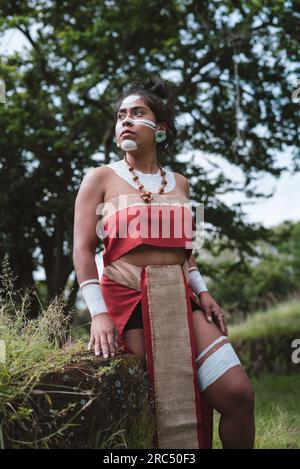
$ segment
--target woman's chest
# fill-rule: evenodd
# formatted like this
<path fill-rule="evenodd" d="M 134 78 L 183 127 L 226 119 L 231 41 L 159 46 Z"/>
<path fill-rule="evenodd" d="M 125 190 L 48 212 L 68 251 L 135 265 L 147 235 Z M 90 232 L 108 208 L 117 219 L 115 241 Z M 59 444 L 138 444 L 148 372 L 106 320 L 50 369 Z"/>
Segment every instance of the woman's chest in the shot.
<path fill-rule="evenodd" d="M 126 179 L 118 175 L 111 171 L 106 179 L 104 186 L 104 202 L 108 202 L 112 199 L 115 199 L 121 196 L 123 197 L 127 195 L 131 196 L 134 195 L 140 197 L 142 193 L 138 188 L 139 184 L 143 184 L 143 190 L 157 194 L 159 189 L 161 186 L 161 182 L 156 178 L 145 178 L 141 181 L 133 181 L 131 174 L 129 174 L 130 178 L 126 176 Z M 165 191 L 161 194 L 159 194 L 159 198 L 162 202 L 175 196 L 186 196 L 185 190 L 181 182 L 173 172 L 173 179 L 169 177 L 168 183 L 165 187 Z"/>

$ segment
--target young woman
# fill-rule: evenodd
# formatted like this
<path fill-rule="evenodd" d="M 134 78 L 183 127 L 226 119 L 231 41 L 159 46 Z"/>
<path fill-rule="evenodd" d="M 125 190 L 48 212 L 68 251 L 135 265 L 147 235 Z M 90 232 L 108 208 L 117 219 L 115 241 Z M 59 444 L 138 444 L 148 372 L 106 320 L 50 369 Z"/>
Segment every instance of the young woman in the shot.
<path fill-rule="evenodd" d="M 91 170 L 82 181 L 75 204 L 74 235 L 74 265 L 80 287 L 92 317 L 89 349 L 94 348 L 95 355 L 112 356 L 119 344 L 125 346 L 127 352 L 137 354 L 148 375 L 150 394 L 153 398 L 157 425 L 155 445 L 160 448 L 211 448 L 213 407 L 220 413 L 219 433 L 223 448 L 253 448 L 255 428 L 254 419 L 254 396 L 251 383 L 228 339 L 227 328 L 221 309 L 209 294 L 196 265 L 191 244 L 195 227 L 191 212 L 187 207 L 189 199 L 189 182 L 184 176 L 161 167 L 159 154 L 169 151 L 176 136 L 173 114 L 164 100 L 168 95 L 168 88 L 162 80 L 149 80 L 135 82 L 118 100 L 115 106 L 115 133 L 117 144 L 124 152 L 121 160 Z M 104 248 L 103 260 L 104 268 L 100 283 L 95 258 L 95 250 L 99 240 L 99 226 L 102 233 Z M 182 221 L 193 229 L 177 231 Z M 166 219 L 171 227 L 165 235 L 162 224 Z"/>

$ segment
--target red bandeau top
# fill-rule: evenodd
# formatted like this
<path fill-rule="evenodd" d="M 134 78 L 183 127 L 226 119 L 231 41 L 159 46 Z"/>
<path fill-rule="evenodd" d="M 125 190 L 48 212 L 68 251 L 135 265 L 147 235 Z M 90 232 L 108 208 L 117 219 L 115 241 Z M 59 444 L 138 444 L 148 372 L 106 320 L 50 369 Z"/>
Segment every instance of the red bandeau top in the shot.
<path fill-rule="evenodd" d="M 115 197 L 103 203 L 98 206 L 97 213 L 100 217 L 97 227 L 98 236 L 102 238 L 104 246 L 103 259 L 104 267 L 120 257 L 137 246 L 144 244 L 161 247 L 182 247 L 186 249 L 188 259 L 192 253 L 192 245 L 194 237 L 195 227 L 195 223 L 189 200 L 185 195 L 152 194 L 154 199 L 148 204 L 143 201 L 139 194 L 129 194 Z"/>

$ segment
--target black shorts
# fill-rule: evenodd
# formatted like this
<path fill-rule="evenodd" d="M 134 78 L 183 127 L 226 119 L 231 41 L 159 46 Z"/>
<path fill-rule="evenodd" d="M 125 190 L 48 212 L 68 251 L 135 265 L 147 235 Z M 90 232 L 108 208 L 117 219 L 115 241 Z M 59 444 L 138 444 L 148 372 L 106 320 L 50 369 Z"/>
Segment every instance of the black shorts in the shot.
<path fill-rule="evenodd" d="M 131 329 L 143 329 L 143 323 L 141 305 L 141 300 L 134 309 L 131 315 L 124 328 L 124 330 Z M 192 311 L 199 309 L 199 304 L 198 306 L 192 298 L 191 299 Z"/>

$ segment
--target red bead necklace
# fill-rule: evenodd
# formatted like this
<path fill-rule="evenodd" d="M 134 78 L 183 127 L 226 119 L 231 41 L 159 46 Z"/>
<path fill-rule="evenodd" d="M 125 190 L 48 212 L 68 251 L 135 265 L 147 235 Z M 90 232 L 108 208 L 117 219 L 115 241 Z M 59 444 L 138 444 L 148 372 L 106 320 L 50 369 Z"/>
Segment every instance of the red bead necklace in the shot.
<path fill-rule="evenodd" d="M 150 191 L 146 191 L 143 184 L 140 183 L 139 178 L 136 174 L 133 167 L 128 163 L 126 156 L 124 156 L 124 159 L 127 165 L 129 170 L 133 175 L 133 179 L 138 186 L 139 191 L 140 190 L 142 199 L 145 203 L 149 203 L 153 198 L 152 192 Z M 161 194 L 163 193 L 167 184 L 167 181 L 165 177 L 166 173 L 161 166 L 159 162 L 158 162 L 160 173 L 162 177 L 162 181 L 161 186 L 159 189 L 158 193 Z"/>

